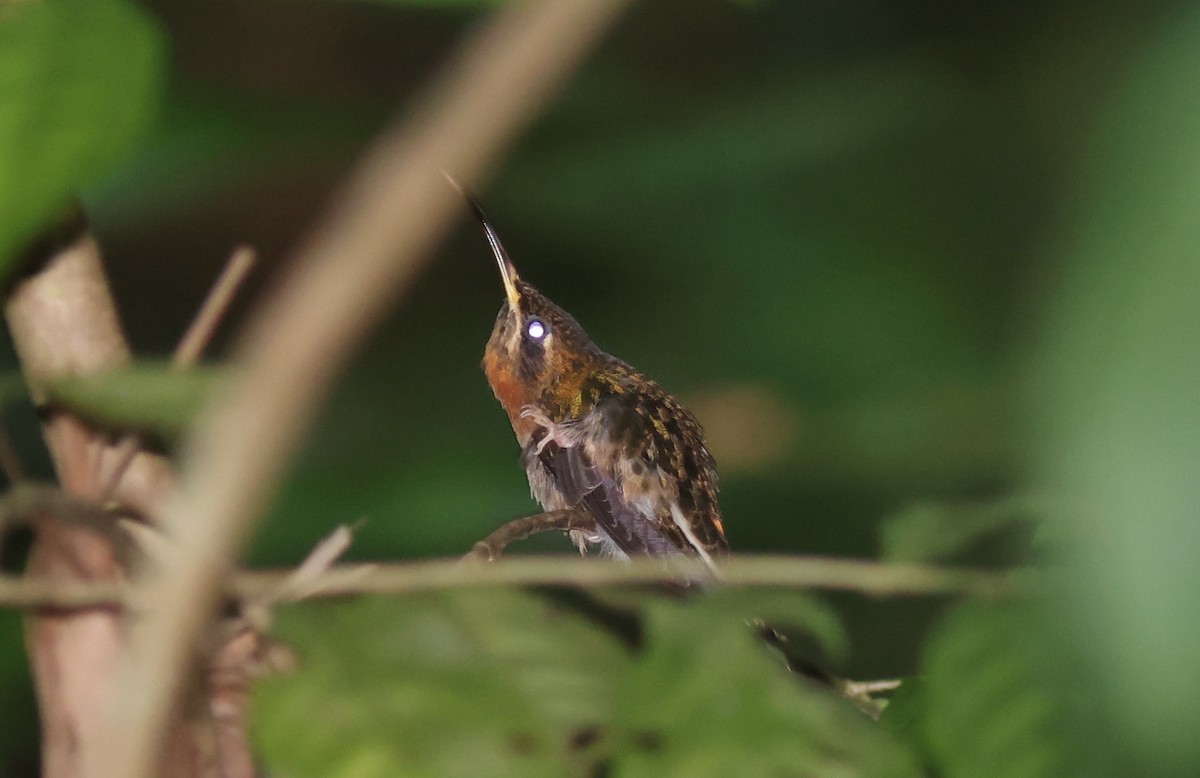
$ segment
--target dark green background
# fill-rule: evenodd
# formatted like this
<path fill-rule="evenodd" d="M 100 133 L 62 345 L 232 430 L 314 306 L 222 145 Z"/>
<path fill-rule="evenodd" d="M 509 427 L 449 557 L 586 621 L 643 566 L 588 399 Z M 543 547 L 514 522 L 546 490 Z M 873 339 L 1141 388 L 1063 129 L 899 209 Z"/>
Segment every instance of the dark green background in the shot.
<path fill-rule="evenodd" d="M 1170 429 L 1195 419 L 1191 391 L 1165 391 L 1158 404 L 1091 401 L 1165 332 L 1179 336 L 1178 349 L 1137 373 L 1159 388 L 1154 369 L 1196 360 L 1193 318 L 1171 319 L 1169 311 L 1194 308 L 1195 251 L 1163 222 L 1188 223 L 1196 185 L 1176 160 L 1195 153 L 1196 13 L 1186 3 L 674 2 L 636 4 L 479 192 L 523 276 L 575 315 L 601 346 L 640 367 L 681 397 L 711 430 L 729 539 L 737 551 L 877 556 L 880 523 L 900 513 L 998 504 L 1012 513 L 1042 515 L 1043 484 L 1061 475 L 1083 478 L 1082 494 L 1130 468 L 1079 453 L 1124 450 L 1122 433 L 1088 439 L 1093 406 L 1118 416 L 1136 406 Z M 229 331 L 268 284 L 363 147 L 482 16 L 472 3 L 148 2 L 170 41 L 164 103 L 154 132 L 129 158 L 83 188 L 82 199 L 104 249 L 130 338 L 142 356 L 167 355 L 233 245 L 258 247 L 264 263 L 213 352 L 218 360 Z M 534 511 L 509 429 L 477 366 L 502 294 L 486 245 L 467 219 L 345 375 L 246 560 L 252 565 L 291 565 L 336 524 L 365 519 L 349 557 L 382 559 L 458 555 L 501 522 Z M 852 676 L 912 673 L 919 639 L 937 604 L 847 600 Z M 0 679 L 6 722 L 30 720 L 16 617 L 7 616 Z M 17 409 L 8 420 L 26 460 L 46 470 L 29 409 Z M 13 724 L 1 734 L 14 774 L 29 768 L 30 730 Z M 1126 319 L 1123 305 L 1147 277 L 1161 281 Z M 1200 463 L 1191 437 L 1179 442 L 1168 461 Z M 566 541 L 545 537 L 528 549 L 567 551 Z M 1137 654 L 1115 651 L 1103 661 L 1124 662 Z"/>
<path fill-rule="evenodd" d="M 602 346 L 639 366 L 701 409 L 746 414 L 768 449 L 763 462 L 717 449 L 731 540 L 737 549 L 870 554 L 878 518 L 915 500 L 986 497 L 1005 493 L 1017 482 L 1023 458 L 1011 404 L 1024 343 L 1035 326 L 1053 229 L 1101 77 L 1137 42 L 1121 16 L 1122 38 L 1072 29 L 1060 12 L 1015 8 L 984 17 L 975 9 L 908 5 L 657 3 L 636 6 L 480 193 L 524 275 L 578 317 Z M 261 249 L 267 278 L 314 217 L 357 150 L 476 18 L 474 12 L 367 5 L 219 3 L 161 6 L 176 60 L 160 134 L 136 159 L 86 193 L 133 340 L 143 354 L 168 351 L 232 244 L 246 240 Z M 464 225 L 346 376 L 253 558 L 276 564 L 292 561 L 332 522 L 368 517 L 355 551 L 366 556 L 454 554 L 506 517 L 531 510 L 508 431 L 477 366 L 501 296 L 497 276 L 474 226 Z M 1065 37 L 1087 56 L 1066 73 L 1059 67 Z M 746 409 L 738 406 L 731 389 L 753 387 Z"/>

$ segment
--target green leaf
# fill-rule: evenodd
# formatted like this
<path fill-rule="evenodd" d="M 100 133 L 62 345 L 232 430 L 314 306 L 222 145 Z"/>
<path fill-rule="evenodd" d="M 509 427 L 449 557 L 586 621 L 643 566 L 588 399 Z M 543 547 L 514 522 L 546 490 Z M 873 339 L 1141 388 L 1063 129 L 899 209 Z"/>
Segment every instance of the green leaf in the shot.
<path fill-rule="evenodd" d="M 716 589 L 691 607 L 697 610 L 702 609 L 715 625 L 739 622 L 748 623 L 761 621 L 780 631 L 790 632 L 797 630 L 814 640 L 823 657 L 840 662 L 849 652 L 849 639 L 834 610 L 823 602 L 810 595 L 780 590 L 738 589 Z"/>
<path fill-rule="evenodd" d="M 258 742 L 272 773 L 285 776 L 500 775 L 590 775 L 605 769 L 619 775 L 716 776 L 757 774 L 915 776 L 907 753 L 851 705 L 786 672 L 758 640 L 740 613 L 773 611 L 771 604 L 698 595 L 682 600 L 642 600 L 640 616 L 626 597 L 622 611 L 641 625 L 635 638 L 610 629 L 592 612 L 564 606 L 565 598 L 514 591 L 436 593 L 402 600 L 376 598 L 344 603 L 303 606 L 280 613 L 278 631 L 301 655 L 299 675 L 269 680 L 258 688 L 254 707 Z M 799 622 L 824 611 L 796 600 L 787 611 Z M 310 726 L 316 711 L 322 714 L 322 727 Z"/>
<path fill-rule="evenodd" d="M 254 707 L 260 720 L 255 729 L 268 763 L 282 775 L 342 776 L 443 775 L 562 775 L 575 757 L 570 746 L 578 734 L 612 718 L 605 680 L 630 661 L 626 648 L 590 624 L 539 599 L 519 592 L 497 591 L 466 594 L 435 594 L 398 601 L 379 598 L 349 603 L 311 605 L 282 613 L 278 630 L 300 653 L 303 671 L 296 678 L 271 680 L 260 687 Z M 325 724 L 311 728 L 313 711 L 324 711 Z M 311 733 L 297 741 L 297 730 Z"/>
<path fill-rule="evenodd" d="M 162 37 L 149 17 L 136 6 L 116 0 L 11 2 L 0 8 L 0 172 L 0 278 L 4 275 L 22 245 L 66 206 L 73 191 L 103 172 L 124 155 L 148 127 L 157 104 L 164 57 Z"/>
<path fill-rule="evenodd" d="M 903 678 L 900 685 L 888 698 L 882 709 L 880 721 L 885 728 L 908 746 L 921 755 L 926 765 L 932 765 L 936 762 L 928 752 L 926 739 L 924 735 L 924 726 L 928 708 L 926 682 L 921 677 Z"/>
<path fill-rule="evenodd" d="M 881 528 L 882 558 L 888 561 L 903 562 L 978 564 L 994 564 L 1001 561 L 1013 562 L 1027 555 L 1029 542 L 1039 511 L 1026 500 L 1013 499 L 991 504 L 951 505 L 929 503 L 914 506 L 887 520 Z"/>
<path fill-rule="evenodd" d="M 623 776 L 835 775 L 908 776 L 918 775 L 911 755 L 859 711 L 835 696 L 814 690 L 808 682 L 782 671 L 776 663 L 764 661 L 764 648 L 741 619 L 732 618 L 719 598 L 715 604 L 652 602 L 647 607 L 645 652 L 618 688 L 620 716 L 632 739 L 618 761 Z M 771 612 L 770 603 L 763 603 L 757 612 Z M 792 607 L 793 616 L 805 612 Z"/>
<path fill-rule="evenodd" d="M 884 716 L 903 728 L 905 719 L 923 718 L 927 749 L 934 756 L 939 774 L 949 778 L 1058 778 L 1086 774 L 1076 771 L 1061 700 L 1070 684 L 1054 684 L 1037 660 L 1039 642 L 1036 637 L 1046 627 L 1027 605 L 985 605 L 970 603 L 953 610 L 928 642 L 922 666 L 924 685 L 917 700 L 908 700 L 895 710 L 885 709 Z"/>
<path fill-rule="evenodd" d="M 139 430 L 173 437 L 187 426 L 221 375 L 219 371 L 212 369 L 175 370 L 163 364 L 143 363 L 126 368 L 85 377 L 65 377 L 51 382 L 47 387 L 48 401 L 68 408 L 82 417 L 106 426 Z"/>

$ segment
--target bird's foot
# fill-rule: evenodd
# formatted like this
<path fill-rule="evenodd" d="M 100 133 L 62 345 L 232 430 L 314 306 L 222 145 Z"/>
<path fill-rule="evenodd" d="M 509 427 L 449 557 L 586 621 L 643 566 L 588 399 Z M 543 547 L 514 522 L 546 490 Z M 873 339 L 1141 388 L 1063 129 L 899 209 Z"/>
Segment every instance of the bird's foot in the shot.
<path fill-rule="evenodd" d="M 529 419 L 545 430 L 545 434 L 537 442 L 533 453 L 540 455 L 546 446 L 553 442 L 561 444 L 558 432 L 559 426 L 537 407 L 530 405 L 526 405 L 521 408 L 520 418 Z"/>

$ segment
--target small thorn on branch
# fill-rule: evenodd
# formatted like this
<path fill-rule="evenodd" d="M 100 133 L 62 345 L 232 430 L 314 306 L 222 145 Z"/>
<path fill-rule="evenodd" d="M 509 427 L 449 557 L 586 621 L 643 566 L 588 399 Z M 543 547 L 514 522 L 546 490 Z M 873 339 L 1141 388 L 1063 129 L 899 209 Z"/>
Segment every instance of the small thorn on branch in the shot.
<path fill-rule="evenodd" d="M 511 521 L 498 528 L 482 540 L 476 543 L 468 553 L 462 557 L 462 561 L 495 561 L 509 544 L 543 533 L 554 531 L 593 530 L 595 526 L 593 520 L 584 512 L 573 510 L 561 510 L 538 514 Z"/>
<path fill-rule="evenodd" d="M 902 684 L 902 679 L 889 679 L 887 680 L 859 681 L 848 681 L 845 688 L 846 692 L 851 695 L 860 695 L 870 697 L 876 695 L 892 692 L 898 689 Z"/>
<path fill-rule="evenodd" d="M 305 559 L 288 577 L 279 588 L 260 604 L 269 605 L 278 602 L 297 602 L 318 593 L 334 565 L 349 547 L 352 541 L 355 526 L 341 525 L 318 543 Z M 343 574 L 358 575 L 375 567 L 370 564 L 352 566 L 347 570 L 343 570 Z"/>

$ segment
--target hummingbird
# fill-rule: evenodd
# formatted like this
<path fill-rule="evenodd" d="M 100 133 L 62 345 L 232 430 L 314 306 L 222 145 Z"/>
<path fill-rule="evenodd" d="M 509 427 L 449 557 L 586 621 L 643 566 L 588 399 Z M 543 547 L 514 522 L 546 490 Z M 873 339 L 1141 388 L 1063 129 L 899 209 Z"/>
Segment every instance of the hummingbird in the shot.
<path fill-rule="evenodd" d="M 584 512 L 595 522 L 591 530 L 571 530 L 571 539 L 583 554 L 592 545 L 610 557 L 681 555 L 700 558 L 715 574 L 714 557 L 728 551 L 717 495 L 717 473 L 698 421 L 670 393 L 637 369 L 600 349 L 572 316 L 521 278 L 479 202 L 463 192 L 485 234 L 498 268 L 506 297 L 485 348 L 482 366 L 489 385 L 508 417 L 519 445 L 532 496 L 547 511 L 572 509 Z"/>

